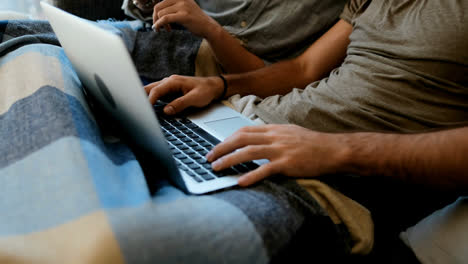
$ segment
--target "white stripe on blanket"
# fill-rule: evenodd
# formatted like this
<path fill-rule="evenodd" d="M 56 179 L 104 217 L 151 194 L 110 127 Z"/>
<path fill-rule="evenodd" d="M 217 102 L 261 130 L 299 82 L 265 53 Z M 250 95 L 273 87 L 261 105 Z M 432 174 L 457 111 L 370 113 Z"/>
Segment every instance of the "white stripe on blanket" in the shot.
<path fill-rule="evenodd" d="M 64 82 L 61 76 L 62 69 L 60 61 L 54 57 L 48 56 L 35 52 L 29 52 L 18 56 L 2 65 L 0 59 L 0 88 L 0 114 L 5 113 L 11 106 L 15 102 L 32 94 L 45 85 L 49 85 L 61 90 L 64 91 Z"/>
<path fill-rule="evenodd" d="M 29 234 L 4 238 L 0 238 L 0 263 L 88 263 L 92 264 L 105 263 L 124 263 L 124 258 L 121 253 L 118 243 L 111 228 L 106 213 L 102 211 L 98 211 L 61 225 L 41 231 Z"/>

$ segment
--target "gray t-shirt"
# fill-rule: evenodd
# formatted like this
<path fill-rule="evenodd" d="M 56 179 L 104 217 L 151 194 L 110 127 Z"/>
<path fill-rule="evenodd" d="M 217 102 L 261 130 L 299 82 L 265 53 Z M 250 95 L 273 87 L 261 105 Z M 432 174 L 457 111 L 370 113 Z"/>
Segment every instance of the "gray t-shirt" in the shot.
<path fill-rule="evenodd" d="M 274 96 L 266 98 L 259 104 L 257 114 L 268 122 L 287 122 L 322 131 L 392 131 L 409 132 L 424 131 L 444 127 L 464 126 L 468 124 L 468 23 L 467 19 L 468 1 L 449 0 L 435 1 L 392 0 L 350 0 L 340 17 L 352 24 L 353 28 L 345 60 L 341 66 L 331 72 L 328 78 L 311 84 L 304 89 L 296 89 L 284 96 Z"/>

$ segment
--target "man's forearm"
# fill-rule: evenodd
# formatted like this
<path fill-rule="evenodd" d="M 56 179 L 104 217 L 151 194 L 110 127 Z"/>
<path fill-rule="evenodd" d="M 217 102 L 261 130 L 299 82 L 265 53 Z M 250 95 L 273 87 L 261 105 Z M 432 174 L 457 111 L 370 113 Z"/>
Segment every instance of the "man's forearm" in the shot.
<path fill-rule="evenodd" d="M 289 92 L 294 88 L 303 88 L 307 85 L 328 75 L 330 71 L 340 65 L 345 57 L 350 35 L 352 31 L 352 26 L 346 22 L 341 20 L 335 25 L 312 45 L 301 55 L 297 58 L 277 63 L 249 73 L 226 76 L 229 88 L 227 95 L 239 94 L 244 95 L 254 94 L 261 97 L 265 97 L 277 94 L 285 94 Z"/>
<path fill-rule="evenodd" d="M 265 66 L 263 60 L 262 60 L 254 54 L 245 49 L 239 42 L 239 41 L 232 36 L 217 23 L 213 23 L 212 27 L 207 32 L 205 37 L 209 43 L 217 60 L 222 66 L 227 73 L 238 73 L 252 71 L 261 68 Z"/>
<path fill-rule="evenodd" d="M 468 128 L 463 128 L 429 133 L 409 135 L 368 133 L 362 133 L 350 134 L 347 144 L 350 148 L 349 163 L 349 170 L 360 175 L 373 175 L 390 177 L 400 179 L 404 181 L 436 187 L 442 189 L 468 189 Z"/>
<path fill-rule="evenodd" d="M 271 95 L 280 94 L 285 94 L 292 90 L 295 87 L 305 87 L 309 82 L 304 81 L 304 77 L 301 73 L 301 69 L 299 65 L 293 61 L 284 61 L 255 71 L 242 74 L 235 74 L 226 76 L 229 88 L 226 95 L 229 96 L 239 94 L 242 96 L 247 95 L 256 95 L 264 98 Z"/>

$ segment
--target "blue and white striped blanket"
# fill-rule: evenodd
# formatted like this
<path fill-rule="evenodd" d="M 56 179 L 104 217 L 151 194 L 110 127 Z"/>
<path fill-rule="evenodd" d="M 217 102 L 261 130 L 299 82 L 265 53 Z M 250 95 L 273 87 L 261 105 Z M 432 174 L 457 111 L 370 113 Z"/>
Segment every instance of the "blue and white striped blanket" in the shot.
<path fill-rule="evenodd" d="M 346 252 L 350 246 L 340 244 L 338 237 L 344 232 L 333 224 L 316 202 L 294 182 L 280 178 L 269 180 L 248 189 L 235 188 L 204 196 L 192 196 L 184 194 L 166 181 L 163 175 L 151 175 L 158 184 L 156 192 L 150 196 L 142 168 L 129 148 L 123 143 L 105 140 L 83 95 L 80 82 L 46 21 L 0 21 L 0 263 L 249 263 L 261 263 L 291 261 L 309 254 L 310 248 L 321 248 L 324 256 L 333 251 Z M 105 23 L 128 37 L 129 48 L 140 41 L 130 22 Z M 195 57 L 185 49 L 187 59 Z M 150 71 L 148 77 L 156 79 L 161 76 L 153 76 Z M 189 75 L 190 67 L 181 72 Z M 143 34 L 141 38 L 155 38 Z"/>

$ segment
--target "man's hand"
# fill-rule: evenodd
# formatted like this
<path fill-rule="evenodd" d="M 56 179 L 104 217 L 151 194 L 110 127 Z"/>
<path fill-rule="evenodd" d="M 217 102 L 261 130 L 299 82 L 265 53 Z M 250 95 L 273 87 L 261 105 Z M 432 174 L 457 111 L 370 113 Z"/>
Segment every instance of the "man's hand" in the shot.
<path fill-rule="evenodd" d="M 164 112 L 169 115 L 175 114 L 191 106 L 200 107 L 206 106 L 214 100 L 220 97 L 223 91 L 223 82 L 221 78 L 217 77 L 200 78 L 198 77 L 190 77 L 174 75 L 157 82 L 155 82 L 145 86 L 145 90 L 149 96 L 150 103 L 155 104 L 157 100 L 166 95 L 173 94 L 182 94 L 182 96 L 169 103 L 164 109 Z"/>
<path fill-rule="evenodd" d="M 444 190 L 462 191 L 465 196 L 468 185 L 468 127 L 428 133 L 414 134 L 395 134 L 362 132 L 358 133 L 333 134 L 316 132 L 293 125 L 268 125 L 242 128 L 217 146 L 207 155 L 206 159 L 212 163 L 213 170 L 221 170 L 236 164 L 252 160 L 267 159 L 271 161 L 239 178 L 239 185 L 246 186 L 272 175 L 279 174 L 294 177 L 312 177 L 324 174 L 337 173 L 351 173 L 366 176 L 372 176 L 389 177 L 411 183 L 416 183 Z"/>
<path fill-rule="evenodd" d="M 199 6 L 192 0 L 164 0 L 154 6 L 153 19 L 153 27 L 157 30 L 163 27 L 167 27 L 171 23 L 177 23 L 182 25 L 194 34 L 203 37 L 207 38 L 210 33 L 214 31 L 215 28 L 219 28 L 220 26 L 216 21 L 203 12 Z"/>
<path fill-rule="evenodd" d="M 209 162 L 213 162 L 212 166 L 214 170 L 222 170 L 237 164 L 253 160 L 264 159 L 268 159 L 270 162 L 263 165 L 239 178 L 239 185 L 243 186 L 247 186 L 267 177 L 276 174 L 281 174 L 292 177 L 312 177 L 324 174 L 339 172 L 344 168 L 348 153 L 346 146 L 346 136 L 342 134 L 328 134 L 315 132 L 295 125 L 266 125 L 262 126 L 251 126 L 242 128 L 224 141 L 216 146 L 206 157 Z"/>

